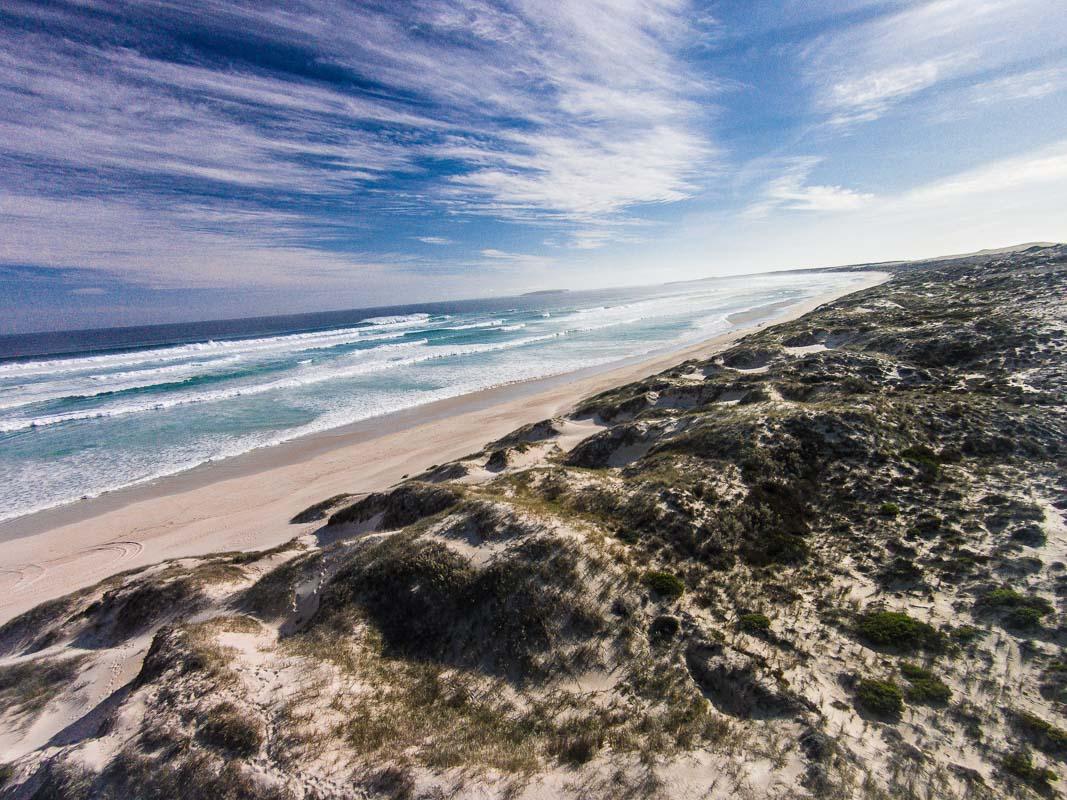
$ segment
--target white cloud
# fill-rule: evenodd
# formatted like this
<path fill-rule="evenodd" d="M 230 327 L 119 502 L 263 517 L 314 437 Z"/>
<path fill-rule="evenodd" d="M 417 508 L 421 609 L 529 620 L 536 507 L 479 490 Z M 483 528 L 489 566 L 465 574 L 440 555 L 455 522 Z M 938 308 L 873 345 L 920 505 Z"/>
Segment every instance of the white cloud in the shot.
<path fill-rule="evenodd" d="M 524 270 L 545 268 L 554 264 L 555 260 L 549 257 L 500 250 L 493 248 L 486 248 L 479 251 L 484 260 L 481 265 L 494 267 L 505 264 L 511 267 L 519 267 Z"/>
<path fill-rule="evenodd" d="M 1067 19 L 1060 0 L 907 0 L 898 10 L 821 36 L 804 50 L 807 78 L 814 91 L 817 108 L 835 125 L 875 120 L 898 105 L 937 85 L 975 78 L 1057 52 L 1067 32 Z"/>
<path fill-rule="evenodd" d="M 312 89 L 306 105 L 299 109 L 283 92 L 284 82 L 251 75 L 228 75 L 148 59 L 123 51 L 51 49 L 47 40 L 30 36 L 11 38 L 0 58 L 0 152 L 24 159 L 44 160 L 78 169 L 131 171 L 176 180 L 194 177 L 240 188 L 329 193 L 351 190 L 352 184 L 380 179 L 384 173 L 411 167 L 403 148 L 361 128 L 359 123 L 389 118 L 386 109 L 337 96 L 331 107 L 328 93 Z M 264 128 L 259 115 L 283 116 L 284 127 Z M 255 108 L 234 107 L 234 101 L 255 98 Z M 414 121 L 403 115 L 394 115 L 408 125 Z"/>
<path fill-rule="evenodd" d="M 344 270 L 348 258 L 315 248 L 326 236 L 315 225 L 358 231 L 371 210 L 392 215 L 439 205 L 445 211 L 584 228 L 635 213 L 645 204 L 673 203 L 692 197 L 716 152 L 708 138 L 703 101 L 719 87 L 712 81 L 695 79 L 676 54 L 704 36 L 712 23 L 693 14 L 691 0 L 532 0 L 351 4 L 330 0 L 244 4 L 192 0 L 179 9 L 165 0 L 135 0 L 102 22 L 74 7 L 12 6 L 11 13 L 36 20 L 35 24 L 0 28 L 0 156 L 13 166 L 0 186 L 20 196 L 20 228 L 0 248 L 11 255 L 41 248 L 31 264 L 112 263 L 138 280 L 159 281 L 173 263 L 175 281 L 226 269 L 250 282 L 275 273 Z M 306 55 L 306 67 L 375 83 L 372 92 L 349 91 L 342 83 L 213 55 L 165 61 L 155 40 L 194 16 L 203 31 L 245 35 L 265 52 L 275 45 Z M 279 204 L 309 209 L 306 215 L 246 231 L 242 217 Z M 66 234 L 98 213 L 115 238 Z M 175 247 L 182 242 L 210 263 L 176 265 Z M 119 205 L 140 227 L 109 226 Z M 344 209 L 317 224 L 313 206 Z M 192 218 L 179 205 L 192 199 L 202 206 Z M 79 35 L 49 34 L 52 24 L 64 24 Z M 244 271 L 245 253 L 255 253 L 261 266 Z M 444 237 L 422 236 L 424 244 L 445 244 Z M 143 18 L 155 20 L 150 30 L 137 28 Z M 433 166 L 447 158 L 446 178 Z M 138 47 L 150 35 L 154 47 Z"/>
<path fill-rule="evenodd" d="M 170 209 L 147 209 L 119 200 L 80 198 L 56 199 L 25 195 L 0 195 L 0 262 L 60 268 L 76 267 L 121 276 L 135 283 L 157 287 L 306 286 L 309 278 L 324 285 L 347 284 L 387 270 L 389 262 L 355 254 L 338 254 L 301 245 L 296 234 L 302 225 L 293 215 L 263 212 L 253 213 L 183 206 Z"/>
<path fill-rule="evenodd" d="M 908 207 L 945 205 L 966 198 L 998 199 L 1003 195 L 1030 189 L 1034 190 L 1034 211 L 1047 207 L 1046 199 L 1039 194 L 1043 185 L 1067 186 L 1067 139 L 1050 146 L 1028 153 L 986 164 L 976 168 L 936 180 L 902 194 L 893 201 L 894 205 Z"/>
<path fill-rule="evenodd" d="M 413 237 L 418 241 L 431 245 L 442 246 L 454 244 L 453 240 L 445 237 L 435 236 L 418 236 L 420 237 Z"/>
<path fill-rule="evenodd" d="M 1061 65 L 1012 74 L 976 84 L 971 90 L 972 102 L 981 105 L 992 105 L 1021 100 L 1036 100 L 1067 89 L 1067 65 Z"/>
<path fill-rule="evenodd" d="M 452 179 L 455 188 L 447 193 L 464 208 L 481 208 L 501 216 L 526 216 L 531 209 L 553 213 L 569 219 L 586 220 L 619 212 L 634 204 L 672 202 L 686 199 L 696 187 L 691 178 L 708 153 L 700 138 L 669 127 L 657 127 L 636 132 L 575 128 L 570 135 L 518 135 L 511 137 L 513 149 L 483 150 L 476 156 L 487 166 Z"/>
<path fill-rule="evenodd" d="M 874 195 L 835 185 L 812 185 L 807 183 L 807 178 L 822 159 L 812 157 L 801 157 L 788 160 L 784 172 L 767 184 L 760 200 L 746 208 L 745 215 L 751 217 L 764 217 L 776 210 L 797 211 L 844 211 L 858 208 L 870 202 Z"/>
<path fill-rule="evenodd" d="M 953 62 L 945 59 L 933 59 L 919 64 L 895 66 L 835 83 L 830 89 L 830 96 L 825 103 L 836 111 L 829 121 L 833 124 L 847 124 L 852 122 L 871 121 L 881 116 L 896 102 L 933 85 Z"/>
<path fill-rule="evenodd" d="M 1054 144 L 988 162 L 980 166 L 927 181 L 892 194 L 880 195 L 855 208 L 829 214 L 792 214 L 776 208 L 763 215 L 719 213 L 694 215 L 672 233 L 671 277 L 697 277 L 702 275 L 838 265 L 936 256 L 1034 241 L 1067 242 L 1067 138 Z M 657 255 L 658 246 L 611 255 L 613 269 L 640 272 L 641 266 Z"/>

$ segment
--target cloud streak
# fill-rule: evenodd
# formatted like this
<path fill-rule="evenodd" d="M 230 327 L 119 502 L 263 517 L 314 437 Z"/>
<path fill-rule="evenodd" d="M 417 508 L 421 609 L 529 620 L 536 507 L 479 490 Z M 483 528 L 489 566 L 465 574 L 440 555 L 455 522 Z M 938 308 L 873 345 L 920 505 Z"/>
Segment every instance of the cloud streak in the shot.
<path fill-rule="evenodd" d="M 331 0 L 243 5 L 197 0 L 178 11 L 168 3 L 140 0 L 118 7 L 107 4 L 41 6 L 14 2 L 9 11 L 19 22 L 0 31 L 0 156 L 12 164 L 5 189 L 27 205 L 13 209 L 23 229 L 4 246 L 7 258 L 26 256 L 31 245 L 41 247 L 40 263 L 91 267 L 108 260 L 135 279 L 159 280 L 166 257 L 150 259 L 149 233 L 119 235 L 109 251 L 89 230 L 89 246 L 73 245 L 77 237 L 52 236 L 48 208 L 63 209 L 62 231 L 100 215 L 100 229 L 108 228 L 114 202 L 125 204 L 148 231 L 190 246 L 189 258 L 208 261 L 231 249 L 221 238 L 248 244 L 243 218 L 291 212 L 316 221 L 307 226 L 255 227 L 256 252 L 275 246 L 296 272 L 346 260 L 333 254 L 309 255 L 325 241 L 356 240 L 368 220 L 392 214 L 459 214 L 588 228 L 643 206 L 684 201 L 699 189 L 696 178 L 714 153 L 696 101 L 714 88 L 686 78 L 673 53 L 691 38 L 687 0 L 623 0 L 619 2 L 487 2 L 343 3 Z M 236 214 L 230 226 L 219 215 Z"/>
<path fill-rule="evenodd" d="M 817 104 L 832 125 L 848 125 L 876 120 L 909 100 L 916 98 L 934 87 L 955 82 L 976 83 L 993 70 L 1062 52 L 1062 41 L 1067 32 L 1067 23 L 1059 0 L 907 0 L 893 13 L 878 15 L 864 23 L 826 33 L 804 47 L 805 70 Z"/>
<path fill-rule="evenodd" d="M 822 159 L 812 157 L 801 157 L 789 160 L 781 174 L 766 185 L 761 199 L 747 208 L 744 215 L 751 218 L 766 217 L 775 210 L 817 212 L 845 211 L 860 208 L 874 199 L 874 194 L 859 192 L 842 186 L 810 184 L 806 180 Z"/>

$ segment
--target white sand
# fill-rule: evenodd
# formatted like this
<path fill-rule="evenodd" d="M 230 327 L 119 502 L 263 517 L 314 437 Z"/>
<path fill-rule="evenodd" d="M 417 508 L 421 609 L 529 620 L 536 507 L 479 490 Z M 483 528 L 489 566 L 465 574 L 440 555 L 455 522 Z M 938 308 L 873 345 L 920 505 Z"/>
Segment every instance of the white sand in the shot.
<path fill-rule="evenodd" d="M 752 325 L 671 353 L 601 371 L 589 371 L 476 393 L 298 440 L 57 509 L 0 524 L 0 623 L 43 602 L 92 584 L 116 572 L 164 560 L 229 550 L 267 548 L 318 527 L 319 523 L 292 526 L 287 520 L 306 507 L 338 493 L 379 490 L 435 464 L 448 462 L 481 449 L 486 442 L 501 437 L 519 426 L 565 413 L 585 396 L 646 377 L 692 358 L 706 358 L 757 327 L 754 320 L 773 313 L 775 322 L 793 319 L 839 296 L 881 283 L 889 277 L 883 273 L 871 273 L 853 287 L 784 309 L 778 303 L 731 320 L 735 323 Z"/>

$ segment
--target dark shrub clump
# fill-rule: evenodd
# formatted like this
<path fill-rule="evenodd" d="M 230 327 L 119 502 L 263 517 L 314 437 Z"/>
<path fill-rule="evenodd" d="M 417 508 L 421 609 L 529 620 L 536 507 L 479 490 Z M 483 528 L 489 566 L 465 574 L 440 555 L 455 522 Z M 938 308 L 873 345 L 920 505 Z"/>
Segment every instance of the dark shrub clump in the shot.
<path fill-rule="evenodd" d="M 856 691 L 856 702 L 859 707 L 873 714 L 884 717 L 898 717 L 903 711 L 903 694 L 899 687 L 893 682 L 873 679 L 864 679 L 859 682 Z"/>
<path fill-rule="evenodd" d="M 685 586 L 681 579 L 670 573 L 659 571 L 650 571 L 645 574 L 644 579 L 645 584 L 657 595 L 670 600 L 675 600 L 681 597 L 685 590 Z"/>
<path fill-rule="evenodd" d="M 1052 604 L 1044 598 L 1034 595 L 1024 595 L 1012 589 L 1005 587 L 992 590 L 979 598 L 977 605 L 978 609 L 1000 614 L 1002 623 L 1007 627 L 1021 629 L 1034 629 L 1040 627 L 1043 618 L 1054 611 Z"/>
<path fill-rule="evenodd" d="M 741 629 L 749 633 L 758 635 L 767 633 L 770 628 L 771 621 L 766 615 L 759 613 L 748 613 L 742 615 L 739 619 L 738 624 Z"/>
<path fill-rule="evenodd" d="M 1052 790 L 1051 783 L 1057 780 L 1058 776 L 1049 769 L 1037 767 L 1033 764 L 1030 753 L 1019 751 L 1006 756 L 1002 763 L 1004 771 L 1030 785 L 1043 794 L 1051 794 Z"/>
<path fill-rule="evenodd" d="M 226 702 L 215 706 L 209 713 L 209 718 L 199 731 L 199 738 L 205 744 L 238 757 L 250 757 L 258 752 L 263 742 L 263 736 L 257 721 L 241 713 L 234 704 Z"/>
<path fill-rule="evenodd" d="M 943 647 L 944 637 L 930 625 L 915 619 L 902 612 L 876 611 L 861 615 L 856 626 L 857 634 L 866 642 L 882 647 L 910 651 L 922 649 L 939 650 Z"/>
<path fill-rule="evenodd" d="M 667 615 L 663 615 L 655 618 L 651 623 L 649 627 L 649 638 L 652 643 L 656 645 L 666 644 L 675 637 L 680 629 L 680 623 L 676 617 Z"/>
<path fill-rule="evenodd" d="M 1028 712 L 1023 712 L 1016 715 L 1016 724 L 1033 742 L 1036 747 L 1044 752 L 1054 755 L 1060 755 L 1067 752 L 1067 732 L 1039 717 Z"/>
<path fill-rule="evenodd" d="M 951 696 L 951 691 L 949 687 L 929 670 L 910 663 L 903 663 L 900 668 L 901 673 L 910 684 L 906 692 L 907 699 L 912 702 L 934 705 L 941 705 L 947 703 Z"/>

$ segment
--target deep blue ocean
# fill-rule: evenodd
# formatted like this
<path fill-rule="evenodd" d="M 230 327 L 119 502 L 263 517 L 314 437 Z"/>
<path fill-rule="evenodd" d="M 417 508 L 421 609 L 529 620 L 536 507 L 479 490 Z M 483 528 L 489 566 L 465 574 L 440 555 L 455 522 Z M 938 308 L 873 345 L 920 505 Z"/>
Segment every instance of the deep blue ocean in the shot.
<path fill-rule="evenodd" d="M 783 301 L 798 301 L 863 278 L 851 272 L 752 276 L 648 287 L 560 293 L 264 318 L 0 337 L 0 519 L 7 519 L 327 429 L 499 385 L 560 374 L 680 346 L 729 330 L 729 315 Z"/>

